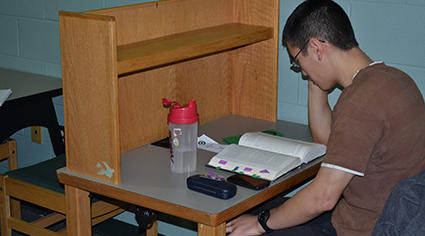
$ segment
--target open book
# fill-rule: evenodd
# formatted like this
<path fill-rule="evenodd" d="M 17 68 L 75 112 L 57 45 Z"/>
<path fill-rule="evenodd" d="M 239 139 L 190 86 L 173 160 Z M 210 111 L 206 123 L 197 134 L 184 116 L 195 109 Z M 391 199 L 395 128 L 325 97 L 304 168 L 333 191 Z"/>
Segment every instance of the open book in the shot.
<path fill-rule="evenodd" d="M 299 166 L 325 154 L 326 150 L 325 145 L 302 141 L 258 132 L 246 133 L 240 138 L 238 145 L 232 144 L 226 147 L 209 161 L 208 165 L 214 167 L 242 174 L 273 181 L 282 175 Z"/>

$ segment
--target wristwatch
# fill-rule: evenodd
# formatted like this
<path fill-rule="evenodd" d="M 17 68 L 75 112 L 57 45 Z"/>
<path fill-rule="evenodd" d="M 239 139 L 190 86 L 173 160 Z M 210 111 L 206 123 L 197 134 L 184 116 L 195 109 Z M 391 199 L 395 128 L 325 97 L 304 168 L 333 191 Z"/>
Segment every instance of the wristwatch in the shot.
<path fill-rule="evenodd" d="M 270 211 L 268 210 L 264 210 L 260 212 L 258 216 L 258 220 L 263 229 L 267 232 L 265 233 L 269 233 L 273 232 L 273 229 L 272 229 L 267 226 L 267 222 L 270 216 Z"/>

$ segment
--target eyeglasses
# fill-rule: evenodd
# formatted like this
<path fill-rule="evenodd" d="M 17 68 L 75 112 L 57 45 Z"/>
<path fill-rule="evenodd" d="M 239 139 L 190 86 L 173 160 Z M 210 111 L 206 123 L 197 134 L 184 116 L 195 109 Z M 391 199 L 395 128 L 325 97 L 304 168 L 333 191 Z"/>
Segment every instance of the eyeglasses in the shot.
<path fill-rule="evenodd" d="M 306 47 L 310 40 L 307 40 L 301 48 L 297 53 L 293 59 L 291 59 L 291 64 L 290 69 L 296 73 L 297 73 L 301 72 L 302 68 L 301 67 L 296 60 L 296 59 L 299 55 L 304 49 Z"/>

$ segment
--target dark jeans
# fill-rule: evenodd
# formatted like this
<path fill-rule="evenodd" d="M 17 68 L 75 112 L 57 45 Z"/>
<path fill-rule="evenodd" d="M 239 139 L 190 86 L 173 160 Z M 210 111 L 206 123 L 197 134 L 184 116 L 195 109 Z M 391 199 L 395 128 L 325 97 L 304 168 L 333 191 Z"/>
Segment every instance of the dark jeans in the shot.
<path fill-rule="evenodd" d="M 268 236 L 276 236 L 280 235 L 297 236 L 336 236 L 337 234 L 334 228 L 331 223 L 332 210 L 321 215 L 301 225 L 296 226 L 289 228 L 279 230 L 275 230 L 274 232 L 267 234 L 262 234 Z M 284 203 L 284 202 L 290 198 L 279 196 L 255 208 L 251 211 L 249 213 L 257 215 L 259 214 L 259 212 L 265 209 L 271 209 L 276 207 Z"/>
<path fill-rule="evenodd" d="M 416 235 L 425 235 L 425 170 L 422 173 L 414 177 L 403 180 L 396 185 L 389 196 L 383 211 L 377 222 L 373 232 L 373 236 L 377 236 Z"/>

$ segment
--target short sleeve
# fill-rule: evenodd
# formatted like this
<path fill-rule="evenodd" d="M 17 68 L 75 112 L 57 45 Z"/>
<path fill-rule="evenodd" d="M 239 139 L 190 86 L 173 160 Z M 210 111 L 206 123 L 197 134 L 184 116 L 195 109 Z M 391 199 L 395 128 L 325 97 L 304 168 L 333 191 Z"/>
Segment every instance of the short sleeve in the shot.
<path fill-rule="evenodd" d="M 333 121 L 331 127 L 331 132 L 328 143 L 328 147 L 326 156 L 323 162 L 329 164 L 338 166 L 358 172 L 365 173 L 376 144 L 382 135 L 383 129 L 383 123 L 379 112 L 379 108 L 373 107 L 373 102 L 368 104 L 361 104 L 366 100 L 360 99 L 346 98 L 340 103 L 338 103 L 333 112 Z"/>

